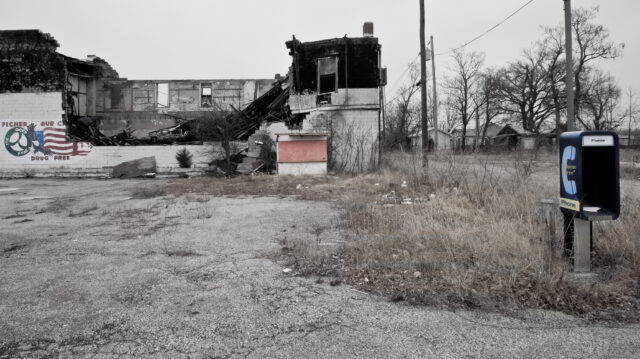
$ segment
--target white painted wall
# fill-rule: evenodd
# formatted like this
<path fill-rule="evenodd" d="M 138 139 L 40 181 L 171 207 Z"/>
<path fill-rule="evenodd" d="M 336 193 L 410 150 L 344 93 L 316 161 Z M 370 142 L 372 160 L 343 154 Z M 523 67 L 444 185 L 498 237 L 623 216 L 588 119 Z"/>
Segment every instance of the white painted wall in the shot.
<path fill-rule="evenodd" d="M 333 110 L 344 109 L 344 106 L 355 107 L 362 109 L 377 109 L 380 105 L 378 88 L 357 88 L 341 89 L 331 94 L 331 104 L 324 105 L 317 107 L 317 94 L 311 94 L 304 95 L 298 94 L 292 94 L 289 99 L 289 104 L 293 114 L 308 112 L 316 110 Z"/>
<path fill-rule="evenodd" d="M 428 132 L 428 135 L 431 140 L 435 142 L 435 138 L 437 134 L 438 139 L 437 150 L 440 151 L 450 150 L 452 146 L 452 136 L 444 132 L 440 131 L 436 131 L 431 127 Z M 416 135 L 411 137 L 411 145 L 414 151 L 421 151 L 422 145 L 422 137 L 420 132 Z"/>
<path fill-rule="evenodd" d="M 302 175 L 323 176 L 327 174 L 327 162 L 310 162 L 308 163 L 278 163 L 278 175 Z"/>
<path fill-rule="evenodd" d="M 40 92 L 38 93 L 4 93 L 0 94 L 0 120 L 4 121 L 15 120 L 27 120 L 38 121 L 42 120 L 55 121 L 61 121 L 63 113 L 62 104 L 62 92 Z"/>
<path fill-rule="evenodd" d="M 534 150 L 536 146 L 536 139 L 533 137 L 524 137 L 522 138 L 523 148 L 526 150 Z"/>

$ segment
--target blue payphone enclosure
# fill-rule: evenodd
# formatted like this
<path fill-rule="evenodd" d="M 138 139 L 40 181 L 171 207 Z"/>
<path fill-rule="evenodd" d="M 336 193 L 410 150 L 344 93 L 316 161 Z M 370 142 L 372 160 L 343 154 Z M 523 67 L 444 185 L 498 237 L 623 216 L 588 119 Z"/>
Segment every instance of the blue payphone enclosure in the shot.
<path fill-rule="evenodd" d="M 618 219 L 620 212 L 619 157 L 619 142 L 618 135 L 611 131 L 581 131 L 563 133 L 560 137 L 560 207 L 565 212 L 571 212 L 577 217 L 587 220 L 595 220 Z"/>

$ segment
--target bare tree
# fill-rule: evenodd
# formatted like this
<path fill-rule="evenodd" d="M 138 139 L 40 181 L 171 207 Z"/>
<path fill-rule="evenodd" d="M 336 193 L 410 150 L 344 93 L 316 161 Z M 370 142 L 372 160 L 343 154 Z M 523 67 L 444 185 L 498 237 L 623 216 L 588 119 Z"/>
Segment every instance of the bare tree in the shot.
<path fill-rule="evenodd" d="M 627 146 L 631 146 L 631 128 L 637 123 L 638 119 L 638 115 L 640 115 L 640 102 L 638 101 L 637 94 L 633 89 L 634 88 L 629 87 L 629 90 L 626 94 L 628 97 L 629 102 L 624 104 L 624 109 L 622 112 L 622 116 L 627 119 L 627 125 L 628 129 L 627 136 L 629 136 L 627 139 Z"/>
<path fill-rule="evenodd" d="M 546 53 L 539 47 L 535 47 L 531 50 L 525 50 L 522 59 L 513 62 L 499 72 L 501 84 L 499 91 L 503 99 L 502 108 L 505 113 L 519 116 L 524 130 L 538 133 L 550 114 L 554 112 L 552 87 L 549 79 L 548 70 L 545 64 Z"/>
<path fill-rule="evenodd" d="M 618 105 L 621 95 L 621 91 L 615 79 L 612 75 L 603 73 L 600 69 L 594 69 L 586 75 L 586 80 L 583 84 L 583 93 L 580 99 L 582 110 L 586 115 L 583 118 L 583 125 L 590 130 L 614 130 L 621 126 L 624 119 L 624 115 L 613 114 Z M 585 120 L 586 116 L 590 120 Z"/>
<path fill-rule="evenodd" d="M 445 116 L 444 121 L 439 122 L 441 129 L 446 132 L 450 133 L 461 126 L 460 118 L 457 115 L 456 104 L 452 102 L 449 98 L 445 98 L 444 102 Z"/>
<path fill-rule="evenodd" d="M 232 157 L 235 153 L 233 143 L 240 131 L 240 122 L 237 117 L 227 111 L 222 110 L 218 105 L 217 110 L 207 111 L 198 121 L 196 132 L 199 139 L 205 141 L 220 141 L 222 147 L 224 152 L 224 170 L 227 175 L 231 175 L 234 171 L 235 167 L 232 162 Z"/>
<path fill-rule="evenodd" d="M 476 137 L 480 136 L 479 145 L 483 146 L 486 145 L 486 137 L 489 126 L 495 118 L 503 113 L 502 98 L 500 95 L 501 82 L 497 70 L 489 68 L 485 70 L 481 75 L 477 93 L 478 103 L 477 117 L 482 116 L 482 120 L 481 133 L 477 133 Z M 481 124 L 477 123 L 477 127 Z"/>
<path fill-rule="evenodd" d="M 418 84 L 420 80 L 420 74 L 418 65 L 416 62 L 409 64 L 409 81 L 399 89 L 397 97 L 392 103 L 390 113 L 387 118 L 385 126 L 385 147 L 389 149 L 394 149 L 399 147 L 403 150 L 407 148 L 410 135 L 414 134 L 419 125 L 419 118 L 420 110 L 417 102 L 418 98 L 415 96 L 419 91 Z"/>
<path fill-rule="evenodd" d="M 575 113 L 578 120 L 583 126 L 588 127 L 581 115 L 581 107 L 584 103 L 582 98 L 584 91 L 584 87 L 583 83 L 587 77 L 585 75 L 589 70 L 589 65 L 595 61 L 607 59 L 614 59 L 620 56 L 624 48 L 624 44 L 617 44 L 609 39 L 610 33 L 603 25 L 593 23 L 599 12 L 599 7 L 594 7 L 589 9 L 581 8 L 577 8 L 573 10 L 572 24 L 575 41 L 575 47 L 576 55 L 574 55 L 575 61 L 574 81 L 575 85 Z"/>
<path fill-rule="evenodd" d="M 449 103 L 455 114 L 460 120 L 462 127 L 462 141 L 461 146 L 463 151 L 466 150 L 466 136 L 468 123 L 473 117 L 478 109 L 473 100 L 473 96 L 478 86 L 482 66 L 484 62 L 484 54 L 476 52 L 465 52 L 462 50 L 455 50 L 452 56 L 455 64 L 451 70 L 455 74 L 446 80 L 445 88 Z"/>
<path fill-rule="evenodd" d="M 564 39 L 565 34 L 562 28 L 558 27 L 554 28 L 544 28 L 544 37 L 537 45 L 545 55 L 544 61 L 551 90 L 552 99 L 555 118 L 556 135 L 558 139 L 562 131 L 561 117 L 561 113 L 566 107 L 566 88 L 565 84 L 566 68 L 566 60 L 564 57 L 565 48 Z"/>

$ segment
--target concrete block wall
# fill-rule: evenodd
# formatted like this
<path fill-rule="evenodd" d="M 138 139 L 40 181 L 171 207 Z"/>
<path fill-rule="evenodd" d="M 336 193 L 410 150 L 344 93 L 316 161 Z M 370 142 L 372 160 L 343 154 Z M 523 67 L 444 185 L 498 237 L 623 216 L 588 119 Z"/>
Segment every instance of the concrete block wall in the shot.
<path fill-rule="evenodd" d="M 55 139 L 63 143 L 57 145 L 68 147 L 63 154 L 57 150 L 52 153 L 52 149 L 39 143 L 40 138 L 35 134 L 40 131 L 45 132 L 49 129 L 60 129 L 56 133 L 66 134 L 62 118 L 62 94 L 58 92 L 40 93 L 18 93 L 0 94 L 0 140 L 2 141 L 0 149 L 0 177 L 11 177 L 28 175 L 55 176 L 94 175 L 104 175 L 109 173 L 112 167 L 122 162 L 155 155 L 159 172 L 166 172 L 179 167 L 175 156 L 178 150 L 185 148 L 193 154 L 194 167 L 206 167 L 213 159 L 222 157 L 223 150 L 218 142 L 201 145 L 179 146 L 92 146 L 87 143 L 73 143 L 60 138 Z"/>
<path fill-rule="evenodd" d="M 233 110 L 232 106 L 238 109 L 243 108 L 270 89 L 274 81 L 270 79 L 242 80 L 235 79 L 225 80 L 204 79 L 198 80 L 117 80 L 109 80 L 104 89 L 98 92 L 98 96 L 96 109 L 100 115 L 108 114 L 112 111 L 130 111 L 141 112 L 146 111 L 164 113 L 179 111 L 205 111 L 211 109 L 201 107 L 201 84 L 207 84 L 212 86 L 212 101 L 225 110 Z M 169 102 L 168 107 L 160 108 L 156 106 L 156 87 L 157 83 L 167 83 L 169 89 L 168 98 Z"/>
<path fill-rule="evenodd" d="M 379 158 L 378 143 L 378 109 L 343 109 L 341 110 L 320 110 L 311 112 L 303 122 L 303 131 L 308 132 L 320 131 L 329 133 L 329 165 L 331 169 L 339 171 L 358 173 L 372 170 L 377 166 Z"/>

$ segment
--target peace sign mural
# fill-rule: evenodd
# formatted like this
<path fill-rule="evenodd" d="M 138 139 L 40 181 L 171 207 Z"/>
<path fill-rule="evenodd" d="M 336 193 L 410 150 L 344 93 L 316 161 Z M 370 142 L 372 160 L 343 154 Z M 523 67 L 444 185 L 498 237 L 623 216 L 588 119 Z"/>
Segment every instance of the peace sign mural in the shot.
<path fill-rule="evenodd" d="M 22 127 L 15 127 L 6 132 L 4 143 L 6 150 L 12 155 L 20 157 L 28 154 L 31 150 L 33 144 L 31 140 L 28 136 L 28 130 Z"/>
<path fill-rule="evenodd" d="M 58 123 L 53 121 L 31 122 L 5 121 L 0 121 L 0 127 L 7 130 L 4 134 L 0 133 L 0 138 L 3 138 L 4 147 L 8 153 L 15 157 L 22 157 L 30 154 L 31 161 L 68 160 L 75 156 L 87 156 L 91 151 L 92 146 L 88 143 L 68 141 L 66 137 L 66 129 L 60 120 Z"/>

